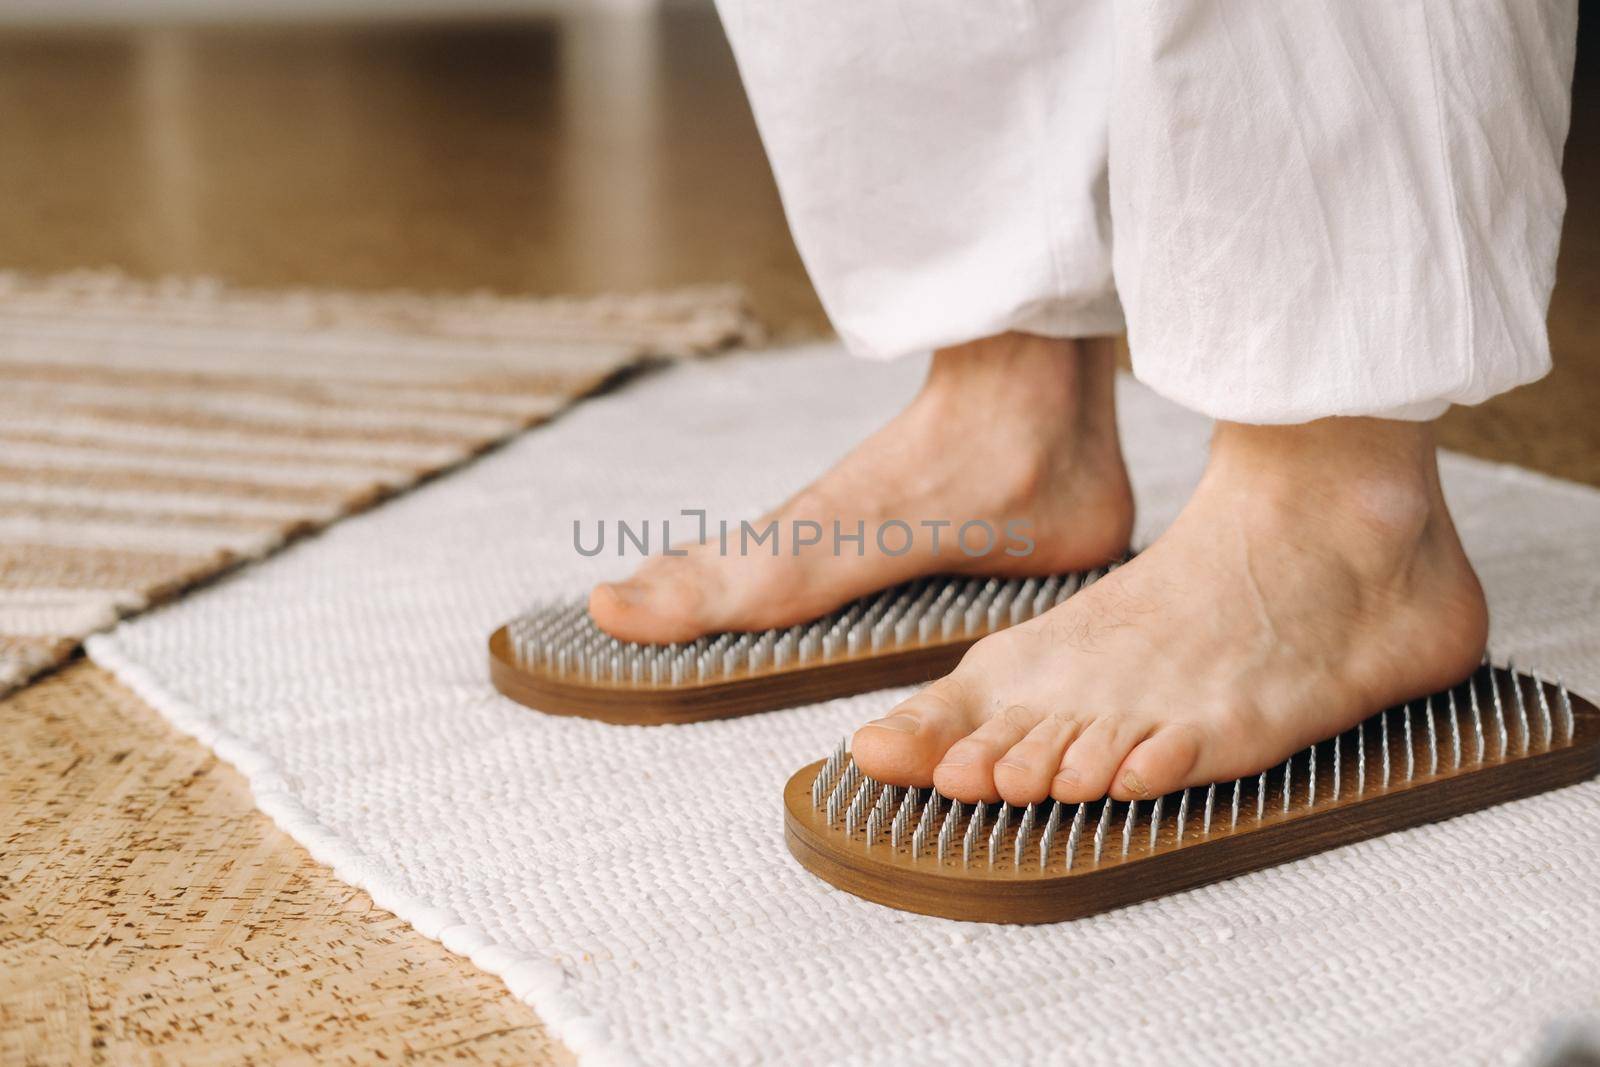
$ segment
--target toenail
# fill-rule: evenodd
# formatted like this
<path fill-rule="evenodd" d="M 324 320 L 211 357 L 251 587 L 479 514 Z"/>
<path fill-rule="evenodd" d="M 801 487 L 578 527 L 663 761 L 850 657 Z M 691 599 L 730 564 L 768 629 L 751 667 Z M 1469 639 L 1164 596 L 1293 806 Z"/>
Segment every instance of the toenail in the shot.
<path fill-rule="evenodd" d="M 1133 770 L 1125 770 L 1122 776 L 1122 785 L 1129 792 L 1138 796 L 1148 795 L 1148 788 L 1140 777 Z"/>
<path fill-rule="evenodd" d="M 632 606 L 640 604 L 644 598 L 644 589 L 641 584 L 633 581 L 612 583 L 603 583 L 613 596 L 624 604 Z"/>
<path fill-rule="evenodd" d="M 1064 768 L 1055 777 L 1056 782 L 1066 786 L 1075 786 L 1081 781 L 1081 775 L 1074 769 L 1068 768 Z"/>
<path fill-rule="evenodd" d="M 869 721 L 866 725 L 903 733 L 912 734 L 918 730 L 918 724 L 916 720 L 908 716 L 897 715 Z"/>
<path fill-rule="evenodd" d="M 940 765 L 948 767 L 965 767 L 973 762 L 975 755 L 970 749 L 964 751 L 958 747 L 950 750 L 942 759 Z"/>

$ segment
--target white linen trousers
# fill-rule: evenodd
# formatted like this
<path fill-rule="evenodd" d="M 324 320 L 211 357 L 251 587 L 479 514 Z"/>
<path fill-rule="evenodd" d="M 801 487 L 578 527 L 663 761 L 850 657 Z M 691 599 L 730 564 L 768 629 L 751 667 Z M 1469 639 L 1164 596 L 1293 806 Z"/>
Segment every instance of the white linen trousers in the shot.
<path fill-rule="evenodd" d="M 1290 423 L 1339 414 L 1432 419 L 1452 403 L 1475 403 L 1546 374 L 1550 361 L 1545 321 L 1565 200 L 1559 165 L 1568 125 L 1577 15 L 1573 0 L 718 0 L 802 257 L 832 321 L 853 352 L 885 359 L 1017 329 L 1056 337 L 1128 333 L 1135 375 L 1168 398 L 1214 417 L 1251 423 Z"/>

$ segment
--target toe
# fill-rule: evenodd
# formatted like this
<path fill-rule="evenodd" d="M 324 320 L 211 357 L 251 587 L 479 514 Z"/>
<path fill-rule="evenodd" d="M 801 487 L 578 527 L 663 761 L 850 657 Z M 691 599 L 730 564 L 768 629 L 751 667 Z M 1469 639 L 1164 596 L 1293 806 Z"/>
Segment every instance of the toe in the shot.
<path fill-rule="evenodd" d="M 625 581 L 597 584 L 591 592 L 587 609 L 597 626 L 621 640 L 658 644 L 692 640 L 715 628 L 705 617 L 705 589 L 709 575 L 687 573 L 690 567 L 645 567 L 640 573 Z"/>
<path fill-rule="evenodd" d="M 1061 802 L 1079 802 L 1097 799 L 1106 795 L 1115 773 L 1132 748 L 1150 734 L 1149 727 L 1126 716 L 1111 715 L 1099 718 L 1088 724 L 1080 735 L 1069 745 L 1051 784 L 1050 794 Z"/>
<path fill-rule="evenodd" d="M 1201 756 L 1202 747 L 1196 729 L 1185 725 L 1170 725 L 1158 729 L 1149 737 L 1134 747 L 1121 764 L 1112 779 L 1111 794 L 1115 799 L 1128 800 L 1159 796 L 1193 784 L 1192 776 Z"/>
<path fill-rule="evenodd" d="M 893 709 L 887 717 L 867 723 L 855 732 L 851 745 L 853 757 L 863 772 L 879 780 L 898 785 L 926 787 L 933 784 L 935 768 L 948 750 L 981 723 L 980 705 L 970 687 L 954 674 L 935 682 Z"/>
<path fill-rule="evenodd" d="M 964 801 L 998 801 L 1001 795 L 995 781 L 996 764 L 1040 723 L 1045 714 L 1021 705 L 1012 705 L 985 721 L 947 751 L 934 772 L 934 786 L 944 795 Z"/>
<path fill-rule="evenodd" d="M 1050 795 L 1051 781 L 1060 768 L 1064 753 L 1081 728 L 1079 720 L 1062 713 L 1052 713 L 1037 724 L 996 763 L 994 770 L 994 782 L 1001 798 L 1014 805 L 1025 805 L 1043 800 Z"/>

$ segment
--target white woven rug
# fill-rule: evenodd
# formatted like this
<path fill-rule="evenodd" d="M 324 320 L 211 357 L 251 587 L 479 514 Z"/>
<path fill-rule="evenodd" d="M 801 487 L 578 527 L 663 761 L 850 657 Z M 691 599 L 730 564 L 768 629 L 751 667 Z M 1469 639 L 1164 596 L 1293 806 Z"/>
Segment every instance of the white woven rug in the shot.
<path fill-rule="evenodd" d="M 1039 928 L 984 927 L 901 914 L 833 891 L 791 863 L 781 839 L 781 787 L 790 773 L 897 698 L 889 692 L 750 719 L 679 727 L 627 728 L 539 716 L 498 697 L 485 682 L 484 636 L 534 597 L 580 588 L 623 564 L 576 555 L 572 520 L 660 517 L 691 506 L 736 519 L 775 501 L 834 458 L 912 392 L 920 367 L 852 362 L 827 347 L 677 367 L 596 401 L 463 470 L 314 537 L 272 560 L 90 642 L 91 655 L 250 777 L 261 807 L 322 860 L 426 933 L 499 975 L 587 1062 L 1325 1063 L 1523 1062 L 1549 1021 L 1600 1011 L 1600 785 L 1587 784 L 1078 923 Z M 1493 601 L 1496 651 L 1600 693 L 1600 493 L 1453 456 L 1447 462 L 1448 493 Z M 1169 521 L 1203 461 L 1204 422 L 1124 382 L 1125 435 L 1141 496 L 1143 537 Z"/>

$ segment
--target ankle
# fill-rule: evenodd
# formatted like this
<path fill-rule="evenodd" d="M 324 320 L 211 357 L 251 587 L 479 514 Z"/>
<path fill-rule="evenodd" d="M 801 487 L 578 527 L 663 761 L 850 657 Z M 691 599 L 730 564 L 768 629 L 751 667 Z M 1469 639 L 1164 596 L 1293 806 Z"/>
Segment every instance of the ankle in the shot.
<path fill-rule="evenodd" d="M 1110 338 L 1054 338 L 1011 332 L 936 351 L 917 403 L 935 412 L 940 419 L 980 420 L 986 432 L 1009 423 L 1042 439 L 1060 440 L 1076 436 L 1115 435 L 1115 349 Z"/>
<path fill-rule="evenodd" d="M 984 338 L 935 351 L 919 399 L 951 407 L 960 406 L 967 409 L 994 400 L 1016 400 L 1028 393 L 1041 405 L 1052 403 L 1063 407 L 1074 400 L 1077 389 L 1079 351 L 1074 340 L 1038 337 L 1014 332 Z"/>
<path fill-rule="evenodd" d="M 1304 529 L 1307 525 L 1328 531 L 1328 536 L 1375 559 L 1396 562 L 1437 539 L 1456 540 L 1440 487 L 1431 425 L 1365 418 L 1336 418 L 1292 426 L 1253 426 L 1218 423 L 1206 480 L 1224 484 L 1235 507 Z"/>

